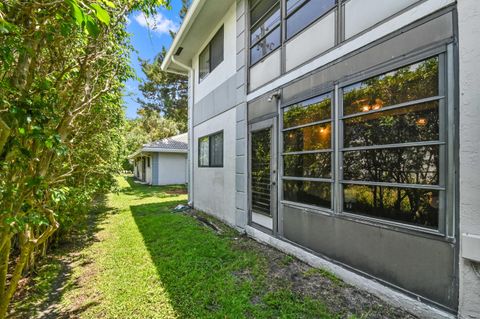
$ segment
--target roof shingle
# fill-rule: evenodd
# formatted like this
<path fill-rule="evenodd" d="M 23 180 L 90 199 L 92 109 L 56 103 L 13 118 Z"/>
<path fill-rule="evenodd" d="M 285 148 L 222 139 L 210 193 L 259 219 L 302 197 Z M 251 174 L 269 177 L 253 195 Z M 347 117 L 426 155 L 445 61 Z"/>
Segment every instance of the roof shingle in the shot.
<path fill-rule="evenodd" d="M 149 143 L 143 145 L 143 148 L 155 148 L 167 150 L 188 150 L 188 135 L 187 133 L 183 133 L 178 135 L 167 138 Z"/>

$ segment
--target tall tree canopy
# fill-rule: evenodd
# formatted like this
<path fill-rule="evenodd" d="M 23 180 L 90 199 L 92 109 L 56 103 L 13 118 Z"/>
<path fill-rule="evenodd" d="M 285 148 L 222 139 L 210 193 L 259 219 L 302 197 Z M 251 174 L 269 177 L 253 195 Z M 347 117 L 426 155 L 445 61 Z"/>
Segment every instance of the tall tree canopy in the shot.
<path fill-rule="evenodd" d="M 142 61 L 142 69 L 148 79 L 139 86 L 144 99 L 138 99 L 142 109 L 148 111 L 153 111 L 157 112 L 167 119 L 172 120 L 178 123 L 179 129 L 183 132 L 187 131 L 188 108 L 188 77 L 170 73 L 161 70 L 161 66 L 166 54 L 165 48 L 163 48 L 152 63 L 146 61 Z"/>
<path fill-rule="evenodd" d="M 123 83 L 134 74 L 129 65 L 129 53 L 131 48 L 126 30 L 126 16 L 137 9 L 148 15 L 155 13 L 158 5 L 168 6 L 168 0 L 3 0 L 0 4 L 0 318 L 6 318 L 8 305 L 22 276 L 34 263 L 36 254 L 44 251 L 51 237 L 60 226 L 72 225 L 89 204 L 96 193 L 106 191 L 113 183 L 113 175 L 119 171 L 123 146 L 122 129 L 124 125 L 124 113 L 122 103 Z"/>
<path fill-rule="evenodd" d="M 157 112 L 162 116 L 169 120 L 176 122 L 181 132 L 187 131 L 188 111 L 188 78 L 185 76 L 165 72 L 161 69 L 161 65 L 165 58 L 167 51 L 163 46 L 161 51 L 151 63 L 145 60 L 141 61 L 142 69 L 146 76 L 147 80 L 138 87 L 142 93 L 143 98 L 138 100 L 143 110 L 148 111 L 153 111 Z M 182 0 L 182 7 L 179 14 L 181 19 L 183 20 L 191 3 L 191 0 Z M 172 39 L 176 34 L 171 33 Z"/>

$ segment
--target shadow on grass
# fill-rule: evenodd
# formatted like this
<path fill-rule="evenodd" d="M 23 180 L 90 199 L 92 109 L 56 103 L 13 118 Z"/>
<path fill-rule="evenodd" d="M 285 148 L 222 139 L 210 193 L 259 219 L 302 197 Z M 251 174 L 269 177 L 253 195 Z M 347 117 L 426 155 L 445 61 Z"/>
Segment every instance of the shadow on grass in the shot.
<path fill-rule="evenodd" d="M 127 176 L 125 177 L 130 187 L 122 189 L 120 192 L 125 195 L 134 196 L 140 199 L 151 197 L 163 198 L 170 197 L 174 197 L 183 195 L 187 194 L 186 184 L 171 185 L 161 186 L 155 186 L 137 183 L 136 184 L 135 180 L 132 176 Z"/>
<path fill-rule="evenodd" d="M 139 205 L 130 207 L 134 218 L 159 275 L 163 286 L 169 296 L 170 302 L 179 317 L 184 318 L 225 317 L 244 317 L 245 304 L 249 304 L 253 287 L 253 281 L 239 282 L 233 273 L 254 264 L 252 257 L 245 254 L 232 251 L 229 244 L 230 238 L 220 238 L 208 228 L 200 226 L 198 221 L 186 215 L 170 212 L 171 208 L 182 202 L 170 201 L 171 202 Z"/>
<path fill-rule="evenodd" d="M 162 286 L 168 294 L 169 301 L 178 316 L 182 318 L 208 318 L 212 317 L 225 318 L 273 318 L 277 317 L 294 318 L 308 318 L 313 316 L 319 318 L 330 318 L 323 304 L 295 294 L 284 280 L 275 280 L 275 284 L 271 284 L 272 278 L 268 278 L 269 259 L 263 255 L 263 251 L 256 248 L 257 244 L 245 237 L 241 237 L 238 233 L 217 221 L 221 229 L 220 235 L 187 214 L 172 213 L 168 212 L 177 202 L 163 203 L 147 204 L 130 207 L 137 226 L 141 233 L 161 281 Z"/>
<path fill-rule="evenodd" d="M 73 232 L 67 236 L 68 240 L 59 242 L 52 246 L 48 256 L 40 262 L 34 275 L 26 279 L 25 286 L 15 296 L 12 307 L 15 310 L 10 314 L 9 318 L 69 318 L 78 317 L 81 313 L 98 304 L 97 302 L 91 302 L 67 312 L 58 309 L 57 306 L 65 293 L 79 287 L 79 283 L 72 279 L 73 271 L 73 264 L 83 262 L 82 250 L 88 247 L 97 241 L 95 234 L 103 229 L 100 225 L 109 214 L 115 213 L 115 211 L 107 206 L 105 195 L 101 195 L 96 199 L 90 212 L 85 220 L 76 226 Z"/>

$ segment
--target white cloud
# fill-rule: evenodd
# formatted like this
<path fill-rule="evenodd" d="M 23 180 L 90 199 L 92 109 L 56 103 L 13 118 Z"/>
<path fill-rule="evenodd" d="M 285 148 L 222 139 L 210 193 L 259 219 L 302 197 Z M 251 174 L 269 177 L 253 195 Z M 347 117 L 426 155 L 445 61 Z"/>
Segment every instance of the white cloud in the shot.
<path fill-rule="evenodd" d="M 134 18 L 138 24 L 160 34 L 169 34 L 170 30 L 175 32 L 180 28 L 179 24 L 165 17 L 162 13 L 158 13 L 154 15 L 147 17 L 142 13 L 138 13 Z"/>

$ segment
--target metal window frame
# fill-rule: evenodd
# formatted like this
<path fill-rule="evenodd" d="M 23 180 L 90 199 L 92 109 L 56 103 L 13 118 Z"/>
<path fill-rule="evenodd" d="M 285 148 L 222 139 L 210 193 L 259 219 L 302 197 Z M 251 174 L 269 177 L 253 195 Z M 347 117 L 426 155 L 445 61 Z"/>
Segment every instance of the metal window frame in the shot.
<path fill-rule="evenodd" d="M 279 101 L 279 138 L 281 150 L 280 155 L 278 160 L 280 168 L 278 171 L 279 179 L 279 196 L 281 204 L 287 203 L 291 206 L 307 207 L 314 212 L 317 210 L 329 215 L 333 214 L 334 210 L 335 190 L 334 185 L 335 181 L 334 168 L 334 160 L 335 156 L 334 154 L 335 138 L 334 134 L 335 128 L 334 120 L 335 108 L 335 95 L 332 87 L 327 85 L 321 93 L 314 92 L 316 93 L 314 95 L 286 105 L 282 105 Z M 315 150 L 308 150 L 289 152 L 284 152 L 284 134 L 289 131 L 326 123 L 330 123 L 332 132 L 331 135 L 330 148 Z M 331 178 L 320 178 L 306 177 L 286 176 L 284 174 L 284 155 L 318 154 L 318 153 L 329 153 L 331 157 L 330 172 Z M 315 182 L 330 183 L 330 194 L 331 192 L 330 208 L 312 205 L 310 204 L 289 201 L 284 199 L 283 186 L 283 181 L 286 180 L 309 181 Z M 329 95 L 331 100 L 330 107 L 330 117 L 331 118 L 286 128 L 283 127 L 283 119 L 285 110 L 290 107 L 303 102 L 311 102 L 303 106 L 304 107 L 318 102 L 324 99 L 323 98 Z"/>
<path fill-rule="evenodd" d="M 197 164 L 198 168 L 223 168 L 224 166 L 224 146 L 222 149 L 222 164 L 220 165 L 212 165 L 211 156 L 211 152 L 212 146 L 211 148 L 212 141 L 211 137 L 218 135 L 222 135 L 222 142 L 224 145 L 224 130 L 220 130 L 213 133 L 199 137 L 197 140 L 198 149 L 197 154 L 198 152 L 198 157 Z M 208 144 L 209 148 L 208 157 L 208 165 L 201 165 L 200 160 L 200 143 L 203 138 L 208 138 Z"/>
<path fill-rule="evenodd" d="M 341 96 L 343 96 L 343 88 L 366 79 L 387 73 L 396 69 L 429 59 L 436 56 L 438 57 L 439 78 L 439 95 L 414 101 L 399 104 L 387 108 L 391 109 L 406 107 L 410 105 L 420 104 L 419 101 L 425 102 L 439 100 L 439 115 L 445 112 L 447 107 L 441 104 L 447 104 L 445 94 L 446 86 L 449 82 L 445 70 L 448 66 L 446 61 L 447 49 L 446 45 L 441 47 L 417 53 L 408 58 L 401 59 L 374 69 L 369 72 L 364 72 L 360 75 L 343 82 L 338 82 L 336 86 L 339 103 L 336 105 L 339 115 L 337 119 L 337 124 L 339 140 L 337 145 L 338 149 L 338 172 L 337 207 L 335 210 L 335 215 L 342 216 L 349 216 L 350 219 L 359 220 L 364 220 L 379 225 L 388 225 L 417 233 L 426 233 L 435 235 L 439 237 L 447 237 L 446 211 L 451 209 L 446 204 L 447 193 L 451 191 L 446 187 L 441 184 L 443 178 L 447 181 L 453 180 L 449 173 L 445 171 L 445 167 L 449 167 L 454 164 L 447 161 L 447 154 L 452 152 L 452 148 L 440 152 L 439 185 L 402 184 L 360 181 L 347 181 L 343 179 L 343 152 L 351 150 L 384 149 L 386 148 L 419 146 L 438 145 L 445 148 L 447 144 L 446 140 L 441 140 L 443 134 L 448 134 L 453 127 L 449 130 L 445 120 L 440 121 L 439 126 L 439 140 L 435 141 L 403 143 L 384 145 L 348 148 L 344 148 L 343 142 L 344 120 L 350 118 L 363 115 L 365 114 L 388 111 L 386 107 L 379 110 L 343 116 L 343 105 Z M 423 189 L 439 191 L 439 198 L 438 229 L 432 229 L 418 225 L 399 222 L 372 216 L 367 216 L 360 213 L 344 212 L 343 209 L 344 200 L 343 195 L 343 185 L 366 185 L 390 187 L 398 187 Z"/>
<path fill-rule="evenodd" d="M 454 84 L 451 80 L 455 71 L 454 66 L 454 44 L 441 44 L 422 49 L 410 54 L 373 67 L 358 74 L 336 81 L 331 90 L 327 87 L 284 105 L 279 104 L 279 123 L 278 127 L 279 153 L 279 178 L 278 189 L 279 207 L 278 212 L 279 216 L 283 216 L 283 205 L 294 207 L 314 213 L 318 213 L 395 230 L 418 236 L 424 236 L 434 239 L 440 239 L 449 242 L 455 239 L 456 226 L 455 221 L 457 217 L 455 211 L 455 167 L 456 163 L 453 152 L 456 133 L 455 116 Z M 343 95 L 342 88 L 363 80 L 379 75 L 425 60 L 435 56 L 439 56 L 439 95 L 399 104 L 383 108 L 383 112 L 390 110 L 433 101 L 439 101 L 439 111 L 445 114 L 444 118 L 439 125 L 440 134 L 445 134 L 445 138 L 439 135 L 440 140 L 345 148 L 343 142 L 343 122 L 347 119 L 371 113 L 376 113 L 378 110 L 343 116 Z M 440 160 L 439 177 L 439 185 L 406 184 L 360 181 L 348 181 L 343 179 L 343 151 L 378 149 L 384 149 L 396 147 L 431 146 L 436 144 L 444 149 Z M 343 184 L 363 184 L 364 185 L 373 184 L 380 186 L 425 189 L 439 192 L 439 220 L 437 230 L 423 226 L 343 211 Z M 283 152 L 283 133 L 292 129 L 314 125 L 319 123 L 312 123 L 284 129 L 283 124 L 283 109 L 288 107 L 329 93 L 332 94 L 332 119 L 323 121 L 332 123 L 332 149 L 294 152 Z M 318 206 L 288 201 L 283 199 L 283 180 L 292 179 L 332 182 L 332 209 L 325 209 Z M 283 156 L 316 153 L 332 152 L 332 179 L 321 179 L 283 176 Z"/>
<path fill-rule="evenodd" d="M 342 0 L 334 0 L 335 4 L 321 15 L 316 18 L 311 22 L 307 24 L 294 34 L 287 38 L 286 27 L 287 19 L 293 15 L 312 0 L 305 0 L 301 5 L 287 15 L 286 0 L 278 0 L 275 4 L 252 25 L 251 24 L 251 12 L 258 6 L 261 1 L 258 1 L 255 5 L 250 7 L 250 0 L 249 3 L 249 7 L 247 20 L 248 32 L 248 58 L 247 62 L 248 68 L 251 68 L 265 59 L 279 49 L 282 49 L 282 56 L 286 54 L 284 48 L 287 43 L 302 33 L 311 26 L 332 12 L 337 11 L 336 17 L 337 21 L 342 21 L 343 15 L 338 13 L 342 3 Z M 263 40 L 269 35 L 274 32 L 278 28 L 280 28 L 280 43 L 277 47 L 261 57 L 258 61 L 252 63 L 251 55 L 251 51 L 253 47 Z M 252 29 L 256 27 L 261 20 L 262 20 L 275 9 L 279 5 L 280 7 L 280 20 L 278 25 L 277 25 L 259 39 L 253 43 L 251 43 L 251 39 Z M 281 73 L 285 73 L 285 60 L 283 56 L 281 59 Z M 336 44 L 340 43 L 342 37 L 336 36 Z"/>
<path fill-rule="evenodd" d="M 209 51 L 209 71 L 202 77 L 200 71 L 199 74 L 199 83 L 201 83 L 210 74 L 224 61 L 225 57 L 225 51 L 223 47 L 223 51 L 222 60 L 213 69 L 211 61 L 212 60 L 211 51 L 212 53 L 211 46 L 211 45 L 214 38 L 218 35 L 220 31 L 224 30 L 224 24 L 222 24 L 209 41 L 207 45 L 203 49 L 199 55 L 198 59 L 199 63 L 199 71 L 200 69 L 200 57 L 204 52 L 207 48 Z M 223 32 L 222 46 L 224 47 L 225 45 L 225 33 Z"/>
<path fill-rule="evenodd" d="M 264 15 L 262 15 L 258 21 L 249 28 L 250 31 L 248 41 L 249 39 L 249 47 L 252 48 L 265 38 L 271 33 L 278 27 L 280 26 L 282 22 L 281 1 L 282 0 L 277 0 L 277 3 L 269 9 L 267 11 Z M 280 20 L 272 26 L 272 29 L 267 32 L 261 37 L 253 43 L 251 42 L 251 38 L 252 30 L 256 28 L 260 22 L 266 18 L 270 13 L 274 12 L 277 6 L 280 14 Z M 254 9 L 250 10 L 251 11 Z"/>
<path fill-rule="evenodd" d="M 285 37 L 281 39 L 286 43 L 294 38 L 298 35 L 300 34 L 309 27 L 329 14 L 334 11 L 337 10 L 338 6 L 338 0 L 334 0 L 335 3 L 328 9 L 309 23 L 306 24 L 302 27 L 296 32 L 289 37 L 287 37 L 287 29 L 286 25 L 288 19 L 300 10 L 308 3 L 313 0 L 305 0 L 300 6 L 296 8 L 291 12 L 285 15 L 284 19 L 285 21 Z M 287 0 L 282 0 L 286 3 Z"/>
<path fill-rule="evenodd" d="M 278 229 L 282 224 L 279 220 L 279 211 L 278 206 L 279 200 L 278 185 L 280 181 L 277 177 L 279 172 L 278 165 L 279 150 L 278 135 L 278 125 L 277 121 L 278 117 L 273 116 L 248 125 L 247 136 L 248 141 L 247 143 L 248 147 L 247 152 L 247 177 L 248 189 L 247 193 L 248 201 L 247 224 L 252 226 L 264 232 L 276 235 L 279 231 Z M 268 216 L 259 212 L 254 213 L 259 214 L 272 218 L 272 229 L 266 228 L 252 221 L 252 215 L 253 211 L 252 206 L 252 197 L 251 193 L 252 189 L 252 180 L 251 175 L 252 169 L 251 165 L 252 153 L 252 133 L 270 128 L 271 130 L 271 164 L 271 181 L 273 180 L 270 190 L 271 194 L 271 215 Z"/>
<path fill-rule="evenodd" d="M 280 38 L 280 44 L 272 50 L 270 51 L 255 62 L 250 64 L 249 66 L 250 68 L 260 63 L 266 59 L 268 57 L 278 50 L 282 48 L 282 42 Z M 252 59 L 251 55 L 251 51 L 253 48 L 253 46 L 248 49 L 249 53 L 248 52 L 249 59 L 249 63 L 250 63 Z M 281 28 L 281 25 L 280 25 L 271 30 L 266 36 L 270 35 L 273 31 L 275 31 L 279 28 Z M 282 28 L 280 31 L 280 37 L 282 33 Z M 263 37 L 262 39 L 258 41 L 260 41 L 264 39 Z"/>
<path fill-rule="evenodd" d="M 251 25 L 251 12 L 258 6 L 261 1 L 259 1 L 253 6 L 249 8 L 248 13 L 247 22 L 248 38 L 248 55 L 247 64 L 249 68 L 250 68 L 264 60 L 269 56 L 278 50 L 283 45 L 282 41 L 283 35 L 283 5 L 285 0 L 277 0 L 273 6 L 265 12 L 265 14 L 261 16 L 255 24 Z M 276 8 L 279 5 L 280 15 L 280 19 L 279 24 L 274 27 L 267 33 L 254 43 L 251 43 L 251 37 L 252 29 L 262 20 Z M 252 60 L 251 55 L 251 51 L 253 47 L 263 40 L 269 35 L 274 32 L 278 28 L 280 28 L 280 44 L 274 49 L 264 55 L 254 63 L 251 63 Z M 250 5 L 251 1 L 248 1 Z M 249 81 L 249 77 L 247 80 Z"/>

